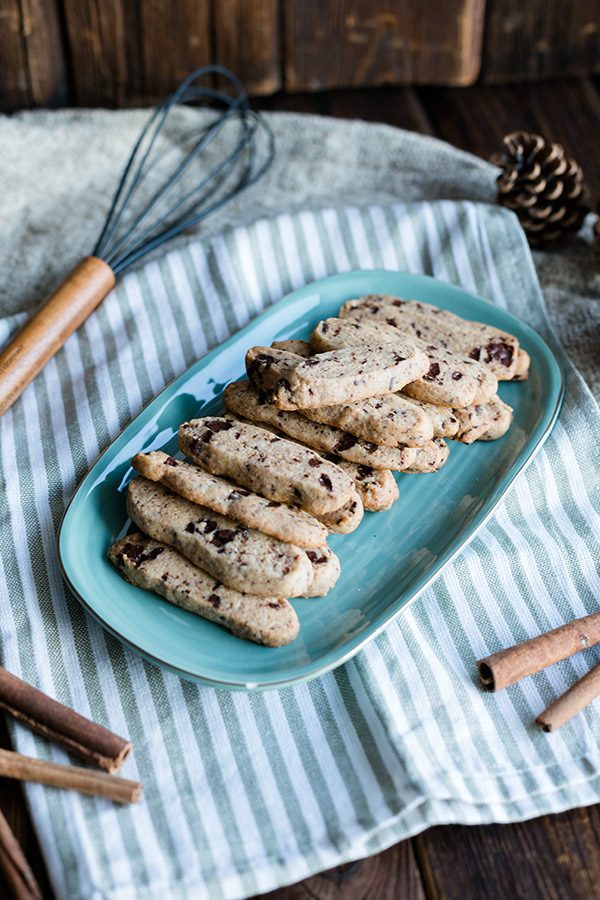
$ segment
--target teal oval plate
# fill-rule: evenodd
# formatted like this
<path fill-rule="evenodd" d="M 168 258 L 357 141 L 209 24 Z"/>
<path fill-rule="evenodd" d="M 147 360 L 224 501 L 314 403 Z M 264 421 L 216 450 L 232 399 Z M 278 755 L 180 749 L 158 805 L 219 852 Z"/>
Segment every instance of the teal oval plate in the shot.
<path fill-rule="evenodd" d="M 290 685 L 320 675 L 348 659 L 414 600 L 485 522 L 519 473 L 539 449 L 557 417 L 563 392 L 563 378 L 557 361 L 543 339 L 526 324 L 484 300 L 457 287 L 424 276 L 382 271 L 360 271 L 324 279 L 291 293 L 189 369 L 158 395 L 106 450 L 83 481 L 65 514 L 59 537 L 59 554 L 65 579 L 84 605 L 109 631 L 150 660 L 192 680 L 224 689 L 266 689 Z M 367 513 L 358 529 L 350 535 L 332 535 L 330 545 L 341 559 L 342 574 L 335 589 L 326 598 L 293 600 L 301 623 L 300 636 L 287 647 L 272 649 L 237 639 L 223 629 L 125 582 L 106 559 L 107 546 L 126 529 L 124 490 L 133 473 L 129 463 L 135 452 L 160 448 L 172 453 L 177 450 L 177 427 L 183 420 L 219 411 L 223 387 L 244 375 L 244 355 L 250 345 L 269 345 L 273 340 L 306 337 L 321 318 L 336 315 L 343 301 L 368 293 L 385 293 L 426 300 L 465 317 L 489 323 L 514 333 L 532 358 L 530 379 L 523 383 L 501 383 L 500 396 L 514 408 L 514 422 L 508 434 L 498 441 L 467 446 L 452 442 L 448 463 L 437 473 L 418 475 L 397 474 L 401 497 L 388 512 Z"/>

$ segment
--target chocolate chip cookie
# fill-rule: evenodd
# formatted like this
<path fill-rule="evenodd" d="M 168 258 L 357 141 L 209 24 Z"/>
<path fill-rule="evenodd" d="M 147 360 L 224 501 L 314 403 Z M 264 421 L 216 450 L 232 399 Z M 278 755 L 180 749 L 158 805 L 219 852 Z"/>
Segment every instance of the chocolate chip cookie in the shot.
<path fill-rule="evenodd" d="M 266 597 L 243 593 L 225 586 L 169 546 L 140 533 L 133 533 L 113 544 L 108 551 L 109 558 L 131 584 L 159 595 L 172 604 L 225 627 L 237 637 L 272 647 L 278 647 L 291 643 L 299 633 L 299 622 L 296 613 L 287 600 L 280 597 Z"/>

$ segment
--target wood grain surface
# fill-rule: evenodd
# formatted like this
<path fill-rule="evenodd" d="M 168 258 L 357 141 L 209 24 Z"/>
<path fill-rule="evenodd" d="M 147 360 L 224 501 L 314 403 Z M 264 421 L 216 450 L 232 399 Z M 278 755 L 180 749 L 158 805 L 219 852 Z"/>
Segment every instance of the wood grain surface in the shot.
<path fill-rule="evenodd" d="M 415 852 L 411 841 L 406 841 L 396 845 L 381 853 L 359 861 L 338 867 L 310 878 L 296 885 L 271 892 L 261 896 L 270 900 L 358 900 L 364 898 L 373 898 L 373 900 L 425 900 L 426 895 L 421 877 Z"/>
<path fill-rule="evenodd" d="M 311 2 L 299 4 L 291 0 L 283 0 L 285 86 L 289 90 L 317 90 L 325 88 L 386 84 L 472 84 L 477 78 L 480 66 L 485 4 L 482 0 L 402 0 L 334 0 L 326 4 Z"/>
<path fill-rule="evenodd" d="M 152 103 L 170 91 L 187 72 L 213 61 L 232 67 L 251 93 L 258 95 L 386 84 L 467 86 L 477 82 L 494 84 L 585 75 L 600 71 L 600 0 L 423 0 L 303 0 L 134 0 L 0 0 L 0 110 L 47 106 L 128 106 Z"/>
<path fill-rule="evenodd" d="M 591 79 L 496 87 L 480 86 L 459 91 L 447 89 L 423 90 L 420 96 L 432 122 L 436 134 L 453 144 L 488 159 L 499 148 L 503 134 L 522 128 L 540 133 L 549 140 L 560 142 L 582 167 L 593 197 L 600 196 L 600 94 Z"/>
<path fill-rule="evenodd" d="M 23 792 L 22 785 L 18 782 L 0 778 L 0 807 L 22 848 L 45 898 L 52 898 L 53 894 L 34 829 L 30 819 Z M 5 718 L 0 714 L 0 748 L 7 749 L 11 747 L 9 735 Z M 0 880 L 0 897 L 9 899 L 10 895 L 7 883 L 2 876 Z"/>
<path fill-rule="evenodd" d="M 273 900 L 414 900 L 592 900 L 600 899 L 600 805 L 526 822 L 507 825 L 437 827 L 358 863 L 344 866 L 266 895 Z M 504 132 L 523 126 L 565 143 L 572 154 L 580 161 L 597 196 L 600 192 L 600 98 L 596 82 L 583 80 L 504 87 L 436 88 L 395 88 L 282 95 L 260 99 L 262 107 L 376 120 L 435 135 L 486 158 L 497 149 Z M 46 897 L 53 897 L 19 785 L 0 782 L 0 806 L 21 842 Z M 6 728 L 0 716 L 0 745 L 9 746 Z M 6 886 L 0 879 L 0 896 L 5 896 Z"/>
<path fill-rule="evenodd" d="M 596 0 L 487 0 L 485 36 L 482 53 L 482 80 L 489 83 L 502 83 L 558 77 L 580 76 L 600 70 L 600 7 Z"/>
<path fill-rule="evenodd" d="M 19 0 L 3 0 L 2 13 L 0 17 L 0 46 L 2 50 L 2 57 L 0 65 L 0 87 L 3 108 L 9 110 L 32 105 L 30 80 L 28 64 L 23 37 L 23 28 L 21 10 Z"/>
<path fill-rule="evenodd" d="M 127 106 L 142 97 L 142 85 L 139 46 L 140 44 L 136 8 L 125 0 L 103 0 L 99 3 L 82 0 L 63 0 L 63 7 L 71 70 L 72 84 L 71 101 L 78 105 L 87 106 Z"/>
<path fill-rule="evenodd" d="M 155 102 L 163 97 L 194 69 L 212 62 L 212 15 L 210 5 L 204 0 L 176 0 L 176 2 L 143 2 L 139 4 L 139 23 L 134 33 L 143 37 L 140 43 L 141 97 L 142 102 Z M 225 6 L 227 0 L 220 0 Z"/>
<path fill-rule="evenodd" d="M 45 0 L 0 0 L 0 109 L 12 110 L 25 107 L 48 106 L 64 106 L 68 100 L 65 49 L 59 22 L 59 10 L 56 3 Z"/>
<path fill-rule="evenodd" d="M 282 87 L 280 30 L 281 29 L 279 0 L 219 0 L 214 8 L 215 61 L 241 75 L 248 92 L 254 94 L 272 94 Z"/>
<path fill-rule="evenodd" d="M 427 897 L 448 900 L 473 900 L 483 898 L 494 900 L 591 900 L 600 897 L 600 809 L 596 806 L 516 824 L 504 825 L 437 827 L 413 840 Z"/>
<path fill-rule="evenodd" d="M 29 87 L 32 106 L 63 106 L 67 100 L 67 67 L 64 43 L 60 22 L 60 9 L 53 3 L 49 3 L 45 0 L 20 0 L 23 43 L 25 51 Z"/>
<path fill-rule="evenodd" d="M 433 127 L 428 114 L 415 89 L 410 87 L 383 87 L 376 90 L 368 89 L 333 92 L 329 97 L 328 114 L 344 118 L 358 118 L 364 121 L 383 122 L 393 126 L 425 134 L 434 135 Z"/>

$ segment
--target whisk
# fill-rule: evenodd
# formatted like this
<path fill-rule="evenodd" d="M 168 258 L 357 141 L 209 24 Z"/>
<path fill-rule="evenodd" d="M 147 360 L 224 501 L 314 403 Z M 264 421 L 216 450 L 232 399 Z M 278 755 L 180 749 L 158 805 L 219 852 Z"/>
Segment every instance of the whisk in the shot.
<path fill-rule="evenodd" d="M 268 123 L 251 108 L 242 84 L 232 73 L 220 66 L 206 66 L 193 72 L 163 101 L 154 109 L 136 141 L 122 174 L 103 228 L 91 255 L 82 259 L 68 277 L 30 319 L 0 355 L 0 416 L 8 409 L 48 361 L 109 293 L 118 275 L 175 236 L 197 224 L 256 182 L 270 166 L 274 155 L 274 138 Z M 162 150 L 159 138 L 172 111 L 181 104 L 197 104 L 204 102 L 216 109 L 188 138 L 182 156 L 181 147 Z M 215 76 L 225 80 L 227 91 L 215 86 Z M 139 202 L 141 184 L 148 199 Z"/>

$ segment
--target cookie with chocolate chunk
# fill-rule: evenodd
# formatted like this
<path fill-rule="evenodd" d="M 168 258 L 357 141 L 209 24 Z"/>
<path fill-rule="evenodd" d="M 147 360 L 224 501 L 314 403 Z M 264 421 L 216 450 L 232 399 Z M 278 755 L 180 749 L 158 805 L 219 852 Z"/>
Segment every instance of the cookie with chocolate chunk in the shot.
<path fill-rule="evenodd" d="M 398 393 L 391 393 L 350 404 L 322 407 L 302 411 L 305 416 L 313 421 L 333 426 L 349 433 L 363 440 L 383 446 L 394 447 L 402 446 L 415 447 L 423 445 L 434 437 L 433 423 L 427 413 Z"/>
<path fill-rule="evenodd" d="M 418 446 L 432 439 L 434 435 L 430 417 L 414 403 L 396 392 L 348 404 L 302 409 L 303 414 L 313 421 L 334 426 L 365 440 L 386 446 Z M 314 353 L 309 342 L 297 340 L 273 342 L 272 347 L 308 358 Z"/>
<path fill-rule="evenodd" d="M 417 449 L 417 456 L 414 462 L 406 471 L 409 473 L 423 473 L 434 472 L 440 469 L 446 463 L 449 453 L 449 448 L 446 442 L 440 438 L 435 438 L 426 445 Z"/>
<path fill-rule="evenodd" d="M 512 380 L 515 381 L 526 381 L 529 376 L 529 371 L 531 360 L 529 354 L 520 346 L 516 362 L 515 371 Z"/>
<path fill-rule="evenodd" d="M 327 528 L 312 516 L 300 509 L 271 501 L 228 480 L 209 473 L 198 466 L 176 459 L 161 451 L 136 454 L 131 464 L 145 477 L 153 481 L 158 481 L 182 497 L 206 507 L 258 531 L 304 548 L 314 548 L 324 545 L 327 539 Z"/>
<path fill-rule="evenodd" d="M 490 404 L 476 404 L 462 409 L 453 410 L 459 422 L 459 427 L 457 432 L 453 439 L 459 442 L 467 444 L 473 443 L 482 437 L 487 432 L 491 425 L 491 414 L 488 408 Z"/>
<path fill-rule="evenodd" d="M 383 511 L 389 509 L 399 497 L 399 490 L 392 471 L 374 468 L 349 462 L 333 455 L 329 458 L 353 478 L 358 493 L 361 498 L 365 510 L 372 511 Z"/>
<path fill-rule="evenodd" d="M 229 587 L 244 593 L 271 596 L 299 596 L 306 592 L 313 578 L 312 568 L 304 551 L 296 546 L 272 538 L 172 493 L 161 484 L 139 477 L 129 483 L 127 495 L 127 513 L 140 530 L 156 540 L 171 546 L 192 562 Z"/>
<path fill-rule="evenodd" d="M 459 425 L 458 420 L 452 407 L 444 405 L 430 403 L 419 400 L 413 397 L 407 397 L 401 393 L 400 395 L 405 403 L 412 404 L 421 410 L 430 420 L 432 424 L 434 437 L 452 437 L 457 433 Z"/>
<path fill-rule="evenodd" d="M 439 345 L 483 364 L 493 372 L 498 380 L 510 380 L 515 377 L 519 352 L 519 343 L 516 337 L 498 328 L 479 322 L 465 319 L 451 312 L 422 301 L 404 299 L 388 295 L 369 295 L 345 303 L 339 315 L 352 317 L 359 313 L 394 326 L 403 332 L 411 333 L 428 344 Z"/>
<path fill-rule="evenodd" d="M 271 347 L 280 350 L 295 354 L 304 358 L 308 358 L 313 355 L 313 351 L 308 341 L 293 339 L 288 340 L 276 341 L 272 342 Z"/>
<path fill-rule="evenodd" d="M 320 353 L 305 360 L 293 353 L 268 347 L 253 347 L 246 353 L 246 368 L 249 378 L 268 401 L 283 410 L 295 410 L 344 403 L 348 403 L 399 390 L 405 385 L 428 371 L 427 355 L 415 346 L 414 342 L 399 342 L 395 345 L 377 343 Z"/>
<path fill-rule="evenodd" d="M 338 558 L 329 547 L 325 546 L 315 550 L 309 550 L 305 551 L 313 569 L 313 577 L 309 587 L 303 596 L 308 597 L 321 597 L 326 595 L 335 585 L 340 575 L 341 569 L 340 563 Z"/>
<path fill-rule="evenodd" d="M 290 643 L 298 636 L 299 622 L 293 607 L 282 597 L 264 597 L 240 592 L 225 586 L 172 548 L 141 533 L 133 533 L 114 543 L 109 549 L 108 557 L 130 583 L 145 590 L 152 591 L 172 604 L 229 629 L 234 636 L 272 647 L 279 647 Z"/>
<path fill-rule="evenodd" d="M 374 511 L 388 510 L 399 496 L 399 491 L 392 471 L 374 468 L 350 462 L 330 453 L 321 453 L 322 458 L 334 464 L 348 474 L 354 483 L 355 489 L 354 498 L 358 497 L 361 502 L 356 510 L 353 497 L 338 510 L 316 516 L 330 531 L 344 533 L 351 531 L 360 523 L 356 521 L 359 515 L 361 521 L 365 510 Z M 234 421 L 250 425 L 244 418 L 228 412 L 224 415 Z M 280 430 L 272 426 L 268 426 L 263 423 L 262 427 L 277 435 L 283 435 Z"/>
<path fill-rule="evenodd" d="M 459 421 L 459 429 L 454 439 L 466 444 L 470 444 L 477 440 L 494 440 L 504 435 L 512 423 L 512 408 L 503 402 L 497 395 L 486 403 L 459 410 L 455 410 L 455 414 Z"/>
<path fill-rule="evenodd" d="M 484 402 L 496 393 L 498 384 L 495 375 L 483 365 L 475 361 L 456 354 L 439 343 L 425 343 L 413 335 L 401 332 L 388 321 L 373 318 L 368 310 L 357 308 L 350 317 L 341 319 L 331 318 L 320 322 L 311 334 L 310 343 L 317 351 L 346 347 L 372 346 L 377 339 L 383 346 L 389 345 L 398 348 L 404 348 L 410 341 L 428 357 L 428 368 L 420 377 L 404 386 L 403 393 L 424 401 L 456 407 L 468 406 L 476 402 Z"/>
<path fill-rule="evenodd" d="M 318 517 L 320 522 L 332 533 L 347 534 L 353 532 L 358 526 L 362 520 L 364 513 L 364 508 L 359 492 L 355 491 L 354 495 L 351 500 L 338 510 Z"/>
<path fill-rule="evenodd" d="M 327 425 L 323 425 L 309 420 L 301 412 L 281 410 L 263 401 L 257 390 L 248 382 L 235 382 L 226 387 L 223 397 L 226 408 L 235 414 L 257 422 L 272 426 L 292 438 L 320 452 L 333 453 L 349 461 L 381 469 L 402 470 L 410 466 L 415 457 L 415 447 L 386 447 L 363 441 L 344 431 Z"/>
<path fill-rule="evenodd" d="M 512 408 L 497 397 L 487 405 L 490 413 L 491 422 L 486 432 L 482 435 L 480 439 L 485 441 L 496 440 L 504 436 L 512 424 L 513 414 Z"/>
<path fill-rule="evenodd" d="M 179 427 L 179 442 L 181 450 L 192 460 L 213 474 L 230 478 L 238 484 L 273 501 L 298 506 L 314 515 L 333 512 L 349 501 L 354 491 L 353 481 L 345 472 L 313 451 L 249 423 L 236 422 L 223 417 L 209 417 L 184 423 Z"/>

